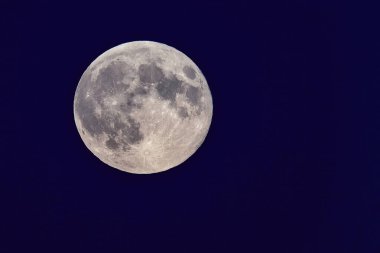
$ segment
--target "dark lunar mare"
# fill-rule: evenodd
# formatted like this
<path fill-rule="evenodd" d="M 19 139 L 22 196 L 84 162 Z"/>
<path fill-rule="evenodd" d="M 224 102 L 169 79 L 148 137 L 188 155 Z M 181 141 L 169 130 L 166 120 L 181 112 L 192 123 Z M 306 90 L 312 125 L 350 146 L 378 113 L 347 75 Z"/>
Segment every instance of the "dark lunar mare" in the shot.
<path fill-rule="evenodd" d="M 183 71 L 188 78 L 194 80 L 196 76 L 196 74 L 195 70 L 191 67 L 186 65 L 186 66 L 183 67 Z"/>
<path fill-rule="evenodd" d="M 138 69 L 138 74 L 142 83 L 153 83 L 161 81 L 164 77 L 163 71 L 157 66 L 153 63 L 149 64 L 141 64 Z"/>
<path fill-rule="evenodd" d="M 157 84 L 156 89 L 160 97 L 166 100 L 168 100 L 174 103 L 175 103 L 176 98 L 176 94 L 180 92 L 182 84 L 182 82 L 173 75 L 172 77 L 168 78 L 166 78 Z"/>
<path fill-rule="evenodd" d="M 91 136 L 95 137 L 105 133 L 109 137 L 106 142 L 106 146 L 111 149 L 118 149 L 122 143 L 122 150 L 127 150 L 130 144 L 135 144 L 140 142 L 144 137 L 140 129 L 140 124 L 128 114 L 135 108 L 140 106 L 133 101 L 133 97 L 140 94 L 144 94 L 144 91 L 138 90 L 135 92 L 128 91 L 130 86 L 122 82 L 124 76 L 128 74 L 128 66 L 123 62 L 112 62 L 107 66 L 100 70 L 96 81 L 92 83 L 90 74 L 85 73 L 82 78 L 79 85 L 80 88 L 77 92 L 77 96 L 75 110 L 81 121 L 83 126 Z M 121 115 L 117 112 L 111 111 L 104 105 L 103 100 L 106 97 L 111 96 L 118 93 L 122 93 L 126 94 L 126 103 L 122 103 L 120 107 L 126 118 L 126 122 L 122 121 Z M 95 110 L 96 106 L 94 101 L 97 101 L 102 108 L 102 117 L 96 117 Z M 122 134 L 122 139 L 119 144 L 115 139 L 120 130 Z M 90 97 L 86 97 L 86 92 L 90 92 Z M 113 128 L 111 124 L 113 122 Z"/>
<path fill-rule="evenodd" d="M 179 107 L 177 113 L 178 111 L 178 115 L 182 118 L 187 118 L 189 115 L 187 109 L 184 107 Z"/>
<path fill-rule="evenodd" d="M 102 131 L 98 124 L 98 120 L 95 115 L 94 110 L 95 112 L 95 105 L 93 101 L 88 97 L 86 97 L 88 91 L 91 97 L 90 91 L 92 83 L 91 80 L 91 76 L 89 73 L 85 72 L 81 79 L 76 93 L 75 106 L 75 111 L 82 123 L 83 128 L 89 133 L 93 136 L 100 134 Z"/>
<path fill-rule="evenodd" d="M 174 73 L 168 77 L 166 77 L 161 69 L 154 63 L 148 64 L 141 64 L 138 69 L 139 77 L 142 85 L 136 88 L 135 92 L 143 96 L 147 95 L 150 91 L 151 87 L 150 83 L 154 83 L 155 89 L 160 97 L 161 98 L 170 102 L 170 105 L 176 109 L 178 114 L 182 118 L 186 118 L 190 116 L 186 108 L 182 107 L 178 107 L 176 103 L 176 97 L 178 93 L 184 93 L 190 103 L 197 108 L 196 113 L 199 114 L 201 110 L 200 102 L 201 94 L 202 93 L 200 89 L 180 80 Z M 187 77 L 191 79 L 195 79 L 196 73 L 194 69 L 189 66 L 185 66 L 183 70 Z M 145 84 L 149 84 L 148 86 Z"/>
<path fill-rule="evenodd" d="M 199 88 L 190 85 L 187 87 L 186 96 L 192 105 L 199 105 L 201 93 L 199 89 Z"/>
<path fill-rule="evenodd" d="M 106 146 L 110 149 L 117 149 L 119 148 L 119 144 L 114 140 L 116 139 L 110 138 L 106 141 Z"/>
<path fill-rule="evenodd" d="M 124 62 L 114 61 L 105 67 L 99 70 L 99 73 L 97 79 L 93 85 L 92 89 L 94 90 L 94 96 L 99 103 L 103 105 L 103 98 L 105 97 L 114 95 L 119 93 L 123 93 L 127 91 L 130 86 L 128 83 L 123 83 L 124 76 L 131 77 L 131 68 Z"/>
<path fill-rule="evenodd" d="M 150 92 L 151 88 L 151 84 L 154 83 L 154 87 L 156 91 L 161 98 L 170 102 L 170 106 L 174 107 L 181 118 L 187 118 L 189 115 L 187 109 L 183 107 L 177 107 L 176 100 L 176 95 L 179 93 L 184 93 L 186 89 L 185 88 L 188 84 L 184 83 L 179 79 L 174 74 L 169 77 L 165 77 L 164 73 L 154 62 L 149 64 L 141 64 L 138 69 L 138 72 L 141 83 L 135 90 L 138 95 L 145 96 Z"/>

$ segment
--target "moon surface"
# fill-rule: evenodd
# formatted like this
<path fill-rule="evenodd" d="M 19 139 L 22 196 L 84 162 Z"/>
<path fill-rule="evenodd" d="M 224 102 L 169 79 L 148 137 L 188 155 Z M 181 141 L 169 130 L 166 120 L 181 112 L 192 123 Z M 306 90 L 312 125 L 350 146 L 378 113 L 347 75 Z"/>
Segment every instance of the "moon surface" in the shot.
<path fill-rule="evenodd" d="M 79 133 L 83 141 L 89 150 L 102 161 L 110 166 L 123 171 L 139 174 L 147 174 L 165 171 L 182 163 L 195 153 L 203 142 L 207 134 L 211 123 L 213 107 L 212 98 L 207 82 L 201 71 L 191 59 L 181 52 L 165 44 L 149 41 L 134 41 L 117 46 L 108 50 L 95 59 L 85 71 L 80 80 L 75 93 L 74 102 L 74 119 Z"/>

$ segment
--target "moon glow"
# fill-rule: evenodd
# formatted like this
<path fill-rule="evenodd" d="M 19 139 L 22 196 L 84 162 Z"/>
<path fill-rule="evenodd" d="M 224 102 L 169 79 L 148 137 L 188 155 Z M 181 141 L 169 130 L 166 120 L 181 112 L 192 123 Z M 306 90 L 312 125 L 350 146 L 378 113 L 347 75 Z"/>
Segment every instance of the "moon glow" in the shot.
<path fill-rule="evenodd" d="M 83 74 L 76 89 L 74 100 L 74 117 L 76 126 L 83 141 L 89 150 L 102 161 L 110 166 L 123 171 L 139 174 L 147 174 L 165 171 L 182 163 L 195 153 L 203 142 L 207 134 L 211 123 L 213 107 L 211 94 L 206 80 L 201 71 L 189 57 L 174 48 L 164 44 L 148 41 L 136 41 L 119 45 L 105 52 L 93 61 Z"/>

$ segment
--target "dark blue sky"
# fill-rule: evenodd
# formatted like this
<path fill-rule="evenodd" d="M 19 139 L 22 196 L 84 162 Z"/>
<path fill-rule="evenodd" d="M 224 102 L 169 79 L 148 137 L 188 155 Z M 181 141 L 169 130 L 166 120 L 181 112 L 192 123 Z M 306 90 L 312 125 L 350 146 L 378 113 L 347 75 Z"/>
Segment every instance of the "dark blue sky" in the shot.
<path fill-rule="evenodd" d="M 178 1 L 174 3 L 159 1 L 142 1 L 53 3 L 46 1 L 30 1 L 22 4 L 10 0 L 0 2 L 0 42 L 1 106 L 0 221 L 0 252 L 260 252 L 318 253 L 355 252 L 365 253 L 380 252 L 380 85 L 380 43 L 378 6 L 358 1 L 354 4 L 343 1 L 241 1 Z M 73 118 L 73 101 L 76 85 L 87 66 L 102 52 L 119 44 L 136 40 L 153 40 L 173 46 L 194 60 L 206 77 L 214 99 L 214 117 L 209 133 L 203 145 L 187 162 L 168 172 L 145 176 L 125 173 L 112 169 L 98 160 L 84 145 L 77 132 Z"/>

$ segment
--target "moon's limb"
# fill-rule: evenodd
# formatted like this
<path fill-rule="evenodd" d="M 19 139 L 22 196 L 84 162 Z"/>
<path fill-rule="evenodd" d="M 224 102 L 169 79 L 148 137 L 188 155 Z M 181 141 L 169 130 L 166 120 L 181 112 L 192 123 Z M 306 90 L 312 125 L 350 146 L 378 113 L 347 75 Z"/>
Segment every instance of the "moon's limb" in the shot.
<path fill-rule="evenodd" d="M 190 157 L 204 141 L 211 123 L 212 115 L 212 97 L 205 78 L 198 67 L 185 55 L 176 49 L 160 43 L 145 41 L 138 41 L 120 45 L 105 52 L 92 62 L 82 76 L 77 88 L 74 100 L 74 117 L 80 135 L 85 144 L 99 159 L 113 167 L 128 172 L 142 174 L 159 172 L 167 170 L 180 164 Z"/>

